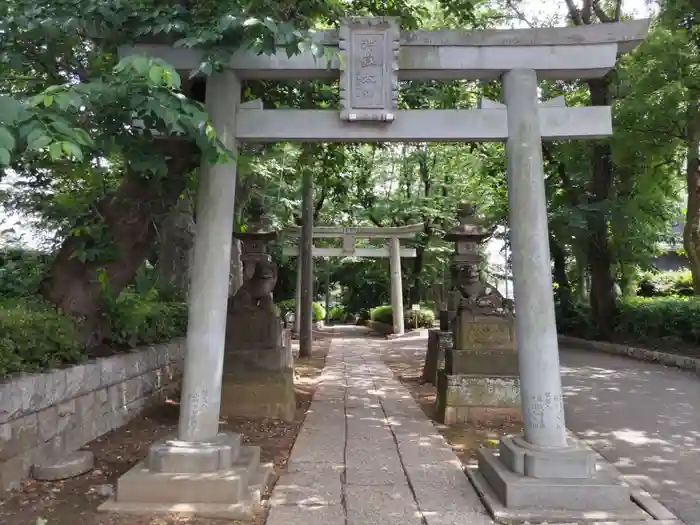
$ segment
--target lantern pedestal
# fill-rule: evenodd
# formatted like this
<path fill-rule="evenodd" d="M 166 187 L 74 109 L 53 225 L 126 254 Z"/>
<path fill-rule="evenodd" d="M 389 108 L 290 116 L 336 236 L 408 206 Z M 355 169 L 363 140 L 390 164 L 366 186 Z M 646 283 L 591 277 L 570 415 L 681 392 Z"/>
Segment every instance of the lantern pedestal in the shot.
<path fill-rule="evenodd" d="M 437 376 L 436 414 L 439 421 L 448 425 L 488 421 L 496 419 L 518 419 L 522 417 L 515 336 L 515 319 L 511 304 L 482 279 L 479 270 L 482 259 L 480 251 L 484 243 L 491 235 L 491 231 L 475 222 L 473 206 L 465 203 L 458 210 L 459 225 L 445 235 L 445 239 L 456 243 L 452 258 L 452 289 L 449 295 L 447 321 L 453 344 L 443 344 L 445 355 L 444 370 L 440 370 L 440 339 L 447 339 L 447 335 L 431 335 L 423 378 L 428 381 Z"/>

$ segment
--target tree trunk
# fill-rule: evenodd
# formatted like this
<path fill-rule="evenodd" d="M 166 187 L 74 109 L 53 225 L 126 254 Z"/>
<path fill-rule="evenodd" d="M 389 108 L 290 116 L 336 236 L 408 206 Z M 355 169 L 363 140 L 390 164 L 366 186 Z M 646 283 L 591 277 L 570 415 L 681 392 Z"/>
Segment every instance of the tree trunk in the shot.
<path fill-rule="evenodd" d="M 587 222 L 589 231 L 588 250 L 588 261 L 590 266 L 591 280 L 590 302 L 594 323 L 600 336 L 606 339 L 611 338 L 616 307 L 614 288 L 614 282 L 611 272 L 613 257 L 609 239 L 609 221 L 606 211 L 598 209 L 589 213 Z M 593 146 L 592 161 L 592 178 L 589 195 L 589 203 L 595 205 L 604 205 L 611 197 L 613 185 L 614 169 L 612 162 L 612 153 L 610 140 L 596 142 Z M 592 106 L 610 106 L 610 76 L 602 78 L 588 81 Z"/>
<path fill-rule="evenodd" d="M 691 93 L 687 111 L 687 162 L 686 169 L 687 191 L 687 205 L 686 218 L 683 235 L 685 250 L 688 258 L 693 279 L 694 294 L 700 295 L 700 162 L 698 158 L 700 145 L 700 112 L 697 101 L 698 97 Z"/>
<path fill-rule="evenodd" d="M 550 234 L 550 250 L 553 261 L 553 275 L 554 281 L 557 285 L 558 289 L 558 297 L 561 308 L 563 312 L 570 312 L 572 305 L 572 297 L 571 288 L 567 273 L 566 258 L 566 253 L 555 237 Z"/>
<path fill-rule="evenodd" d="M 159 220 L 176 204 L 178 198 L 185 189 L 189 173 L 194 166 L 196 149 L 193 145 L 180 140 L 156 140 L 152 147 L 167 156 L 168 172 L 164 183 L 142 178 L 139 174 L 128 169 L 120 186 L 111 196 L 105 198 L 96 205 L 95 212 L 83 223 L 101 226 L 96 232 L 66 237 L 52 267 L 42 281 L 40 289 L 42 295 L 62 311 L 84 320 L 83 341 L 88 347 L 102 342 L 105 328 L 101 313 L 103 301 L 103 287 L 113 297 L 117 297 L 133 279 L 138 269 L 148 255 L 155 240 Z M 81 257 L 81 252 L 85 249 L 105 242 L 105 236 L 109 242 L 109 256 L 96 259 Z"/>
<path fill-rule="evenodd" d="M 192 201 L 188 195 L 180 198 L 174 208 L 167 215 L 158 231 L 159 237 L 159 246 L 156 269 L 162 282 L 171 284 L 179 293 L 186 297 L 189 287 L 189 272 L 195 233 L 194 212 Z"/>
<path fill-rule="evenodd" d="M 421 274 L 424 261 L 425 248 L 424 243 L 416 247 L 416 256 L 413 260 L 413 284 L 410 290 L 410 304 L 418 304 L 421 302 L 423 295 L 423 284 Z"/>

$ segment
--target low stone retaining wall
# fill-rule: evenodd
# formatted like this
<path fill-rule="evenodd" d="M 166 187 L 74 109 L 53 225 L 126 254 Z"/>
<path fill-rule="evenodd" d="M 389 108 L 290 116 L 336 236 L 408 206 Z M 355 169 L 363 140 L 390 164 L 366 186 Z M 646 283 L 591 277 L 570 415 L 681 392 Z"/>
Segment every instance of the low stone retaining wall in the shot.
<path fill-rule="evenodd" d="M 613 354 L 628 356 L 634 359 L 652 362 L 657 362 L 666 366 L 670 366 L 695 371 L 700 377 L 700 359 L 696 358 L 673 354 L 631 346 L 599 341 L 594 341 L 567 336 L 559 335 L 559 341 L 561 345 L 579 349 L 592 350 Z"/>
<path fill-rule="evenodd" d="M 100 436 L 125 424 L 152 402 L 161 399 L 166 390 L 178 386 L 184 359 L 185 343 L 183 339 L 167 343 L 144 348 L 106 358 L 95 359 L 82 364 L 45 373 L 17 376 L 0 383 L 0 490 L 5 491 L 18 487 L 20 482 L 28 478 L 33 464 L 58 457 L 76 450 Z"/>

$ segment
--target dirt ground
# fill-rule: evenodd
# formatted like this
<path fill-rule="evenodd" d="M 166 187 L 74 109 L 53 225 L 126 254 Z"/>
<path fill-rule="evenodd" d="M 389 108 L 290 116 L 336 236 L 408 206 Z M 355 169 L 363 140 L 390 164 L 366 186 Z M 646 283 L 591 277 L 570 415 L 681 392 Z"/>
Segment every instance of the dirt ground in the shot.
<path fill-rule="evenodd" d="M 176 431 L 179 407 L 176 400 L 168 400 L 164 404 L 152 408 L 126 426 L 105 435 L 83 448 L 94 452 L 96 467 L 93 472 L 66 481 L 49 483 L 30 481 L 17 491 L 0 500 L 0 525 L 172 525 L 177 524 L 200 525 L 222 525 L 223 520 L 169 516 L 129 516 L 98 513 L 96 509 L 106 498 L 119 477 L 146 456 L 150 443 Z M 318 377 L 323 369 L 330 344 L 330 337 L 315 337 L 313 358 L 295 362 L 297 413 L 294 421 L 236 419 L 225 422 L 225 428 L 242 434 L 245 443 L 262 446 L 262 462 L 274 462 L 277 474 L 286 468 L 286 463 L 316 387 Z M 251 525 L 262 525 L 266 518 L 266 508 L 262 510 Z M 229 525 L 236 525 L 241 522 L 225 521 Z"/>
<path fill-rule="evenodd" d="M 417 352 L 413 350 L 402 350 L 397 344 L 387 350 L 382 355 L 384 361 L 394 374 L 396 378 L 404 384 L 427 416 L 434 422 L 437 429 L 449 443 L 455 453 L 465 465 L 473 465 L 476 461 L 476 450 L 481 447 L 495 447 L 502 436 L 519 433 L 523 430 L 522 421 L 509 419 L 497 420 L 478 425 L 448 426 L 436 422 L 434 410 L 436 397 L 436 387 L 428 383 L 422 383 L 422 373 L 424 362 L 424 352 Z"/>

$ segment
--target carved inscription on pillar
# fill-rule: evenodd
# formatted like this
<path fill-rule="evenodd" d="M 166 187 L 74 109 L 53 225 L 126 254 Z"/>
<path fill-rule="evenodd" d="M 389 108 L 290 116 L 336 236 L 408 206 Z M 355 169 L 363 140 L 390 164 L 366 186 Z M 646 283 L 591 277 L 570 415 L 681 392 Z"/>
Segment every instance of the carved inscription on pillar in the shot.
<path fill-rule="evenodd" d="M 341 119 L 349 121 L 393 121 L 395 117 L 398 82 L 398 64 L 399 38 L 398 22 L 392 17 L 352 17 L 345 20 L 340 29 L 339 47 L 342 55 L 340 84 L 341 104 Z"/>

